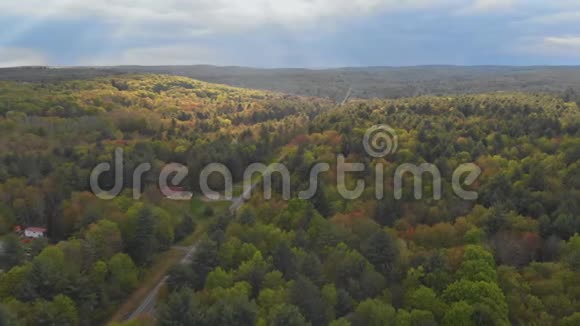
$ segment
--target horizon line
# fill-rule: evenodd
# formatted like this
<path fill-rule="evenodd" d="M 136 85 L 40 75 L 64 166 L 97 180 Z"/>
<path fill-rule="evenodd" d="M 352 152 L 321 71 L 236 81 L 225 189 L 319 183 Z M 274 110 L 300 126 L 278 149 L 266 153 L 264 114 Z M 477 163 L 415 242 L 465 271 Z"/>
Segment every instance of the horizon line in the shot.
<path fill-rule="evenodd" d="M 124 68 L 147 68 L 170 67 L 204 67 L 238 69 L 271 70 L 309 70 L 313 71 L 330 70 L 357 69 L 400 69 L 423 68 L 580 68 L 580 64 L 576 65 L 557 65 L 549 64 L 527 65 L 510 65 L 492 64 L 470 65 L 440 64 L 429 64 L 390 66 L 389 65 L 349 66 L 315 67 L 294 67 L 290 66 L 284 67 L 261 67 L 253 66 L 231 65 L 199 64 L 165 64 L 151 65 L 129 64 L 122 64 L 118 65 L 38 65 L 10 66 L 0 67 L 0 69 L 92 69 L 101 69 Z"/>

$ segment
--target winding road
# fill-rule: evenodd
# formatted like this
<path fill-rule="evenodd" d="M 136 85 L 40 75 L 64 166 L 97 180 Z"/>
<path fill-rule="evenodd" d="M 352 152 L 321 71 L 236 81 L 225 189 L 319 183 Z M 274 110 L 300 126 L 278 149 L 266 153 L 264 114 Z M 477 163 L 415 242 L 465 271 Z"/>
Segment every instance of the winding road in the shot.
<path fill-rule="evenodd" d="M 149 293 L 137 308 L 132 313 L 127 316 L 126 320 L 132 320 L 144 314 L 153 314 L 155 310 L 156 301 L 159 291 L 166 282 L 169 275 L 165 275 L 153 289 Z M 187 247 L 174 247 L 174 248 L 186 251 L 186 254 L 179 263 L 183 265 L 191 263 L 191 259 L 197 248 L 197 242 L 191 246 Z M 244 203 L 245 201 L 244 196 L 243 195 L 231 199 L 231 204 L 229 208 L 230 213 L 235 214 Z M 251 185 L 250 189 L 244 191 L 244 195 L 250 193 L 259 184 L 260 180 L 258 180 Z M 204 197 L 203 201 L 207 202 L 212 201 L 222 201 L 227 199 L 211 199 Z"/>
<path fill-rule="evenodd" d="M 165 275 L 161 280 L 150 292 L 143 301 L 127 318 L 127 320 L 132 320 L 143 314 L 149 314 L 155 311 L 156 299 L 160 289 L 166 282 L 168 278 L 168 275 Z M 190 263 L 191 259 L 197 248 L 197 243 L 189 247 L 175 247 L 175 248 L 187 250 L 185 255 L 179 263 L 183 265 Z"/>
<path fill-rule="evenodd" d="M 149 293 L 137 308 L 132 313 L 127 316 L 126 320 L 132 320 L 143 314 L 153 314 L 155 310 L 156 301 L 159 291 L 166 282 L 169 275 L 165 275 L 153 289 Z M 243 191 L 242 195 L 231 199 L 231 204 L 229 208 L 230 213 L 234 215 L 240 208 L 244 204 L 245 200 L 244 198 L 249 196 L 262 179 L 260 178 L 251 184 L 249 188 Z M 179 263 L 183 265 L 190 263 L 191 259 L 197 248 L 197 243 L 195 243 L 191 246 L 187 247 L 174 247 L 174 248 L 186 251 L 186 254 Z M 204 196 L 203 201 L 207 202 L 214 201 L 223 201 L 228 199 L 221 198 L 211 199 Z M 273 171 L 273 164 L 270 164 L 263 173 L 262 176 L 269 174 Z M 287 153 L 283 153 L 275 162 L 281 162 L 286 157 Z"/>

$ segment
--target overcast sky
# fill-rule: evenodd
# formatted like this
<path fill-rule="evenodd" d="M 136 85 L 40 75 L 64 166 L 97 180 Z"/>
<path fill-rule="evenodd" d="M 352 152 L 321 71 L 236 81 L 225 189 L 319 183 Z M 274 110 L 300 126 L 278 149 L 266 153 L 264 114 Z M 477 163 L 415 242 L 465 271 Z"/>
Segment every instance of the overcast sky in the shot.
<path fill-rule="evenodd" d="M 276 67 L 398 66 L 436 64 L 469 65 L 580 65 L 580 0 L 292 0 L 75 0 L 0 0 L 0 66 L 39 65 L 108 65 L 137 64 L 141 65 L 206 64 Z"/>

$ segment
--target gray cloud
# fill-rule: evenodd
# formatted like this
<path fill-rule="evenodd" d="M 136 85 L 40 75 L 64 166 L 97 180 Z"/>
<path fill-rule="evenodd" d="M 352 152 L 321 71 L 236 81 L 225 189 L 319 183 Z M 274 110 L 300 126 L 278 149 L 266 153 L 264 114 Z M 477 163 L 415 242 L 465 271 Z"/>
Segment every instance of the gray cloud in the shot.
<path fill-rule="evenodd" d="M 553 36 L 544 38 L 543 43 L 544 46 L 551 51 L 563 53 L 568 54 L 574 54 L 580 58 L 580 36 Z"/>
<path fill-rule="evenodd" d="M 78 65 L 97 66 L 130 65 L 185 65 L 200 64 L 254 66 L 259 67 L 306 67 L 313 68 L 342 66 L 352 64 L 336 58 L 331 58 L 327 52 L 319 53 L 314 49 L 301 47 L 297 48 L 276 43 L 262 46 L 256 44 L 243 49 L 228 47 L 222 47 L 203 44 L 176 44 L 157 46 L 127 48 L 111 54 L 105 54 L 82 58 L 78 61 Z"/>
<path fill-rule="evenodd" d="M 43 65 L 47 65 L 48 60 L 43 54 L 35 50 L 23 48 L 3 47 L 5 48 L 0 48 L 0 67 L 30 66 Z"/>
<path fill-rule="evenodd" d="M 6 24 L 0 34 L 0 48 L 17 44 L 32 44 L 31 35 L 42 34 L 44 26 L 58 25 L 69 19 L 74 25 L 81 21 L 105 27 L 98 31 L 98 41 L 90 44 L 105 44 L 97 48 L 84 49 L 82 43 L 69 46 L 69 57 L 58 62 L 105 65 L 122 64 L 189 64 L 202 63 L 262 66 L 324 66 L 404 63 L 405 64 L 440 62 L 462 62 L 486 63 L 495 62 L 494 52 L 512 55 L 578 58 L 574 38 L 580 31 L 574 23 L 580 18 L 580 2 L 576 0 L 556 0 L 548 2 L 540 0 L 261 0 L 86 0 L 21 0 L 17 1 L 0 1 L 0 16 L 19 24 Z M 29 51 L 25 54 L 11 55 L 10 64 L 41 64 L 47 62 L 42 54 Z M 43 45 L 52 58 L 60 58 L 62 51 L 58 45 Z M 450 53 L 445 47 L 454 39 L 466 38 L 466 42 Z M 427 54 L 420 47 L 427 47 L 433 51 Z M 84 35 L 70 34 L 85 41 Z"/>
<path fill-rule="evenodd" d="M 88 0 L 82 1 L 60 0 L 22 0 L 18 1 L 0 1 L 0 15 L 19 15 L 44 19 L 48 16 L 60 18 L 98 17 L 119 26 L 122 31 L 136 31 L 140 29 L 134 27 L 163 24 L 180 27 L 189 34 L 207 33 L 228 31 L 229 32 L 267 25 L 276 25 L 291 29 L 298 29 L 305 25 L 315 24 L 327 20 L 369 15 L 381 12 L 391 12 L 435 8 L 454 8 L 469 5 L 471 0 L 343 0 L 290 0 L 286 1 L 274 0 L 174 0 L 159 1 L 141 0 Z"/>
<path fill-rule="evenodd" d="M 580 35 L 566 35 L 562 36 L 555 36 L 533 37 L 524 38 L 515 44 L 512 48 L 513 52 L 518 53 L 538 55 L 549 56 L 563 57 L 565 58 L 580 59 Z"/>
<path fill-rule="evenodd" d="M 469 6 L 460 11 L 463 13 L 474 14 L 480 13 L 499 12 L 509 11 L 514 9 L 520 4 L 520 0 L 476 0 Z"/>
<path fill-rule="evenodd" d="M 577 23 L 580 19 L 580 11 L 571 11 L 569 12 L 562 12 L 543 15 L 536 16 L 529 19 L 525 21 L 526 23 L 539 24 L 552 24 L 573 23 Z"/>
<path fill-rule="evenodd" d="M 134 48 L 126 49 L 117 54 L 111 55 L 104 55 L 81 59 L 79 64 L 84 65 L 111 66 L 116 65 L 177 65 L 208 64 L 223 65 L 229 62 L 220 52 L 208 47 L 187 45 L 170 45 L 168 46 L 158 46 Z"/>

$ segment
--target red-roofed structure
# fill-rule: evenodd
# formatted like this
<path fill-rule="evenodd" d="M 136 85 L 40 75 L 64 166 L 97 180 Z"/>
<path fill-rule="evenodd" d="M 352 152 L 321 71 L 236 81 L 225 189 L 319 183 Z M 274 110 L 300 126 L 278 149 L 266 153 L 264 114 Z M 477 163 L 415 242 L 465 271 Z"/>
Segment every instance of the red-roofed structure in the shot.
<path fill-rule="evenodd" d="M 24 231 L 24 236 L 28 238 L 42 238 L 46 237 L 47 230 L 46 228 L 38 227 L 27 227 Z"/>

